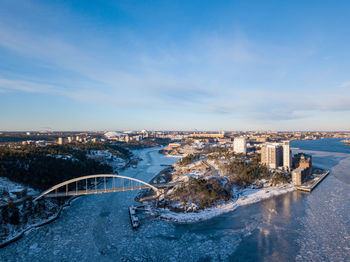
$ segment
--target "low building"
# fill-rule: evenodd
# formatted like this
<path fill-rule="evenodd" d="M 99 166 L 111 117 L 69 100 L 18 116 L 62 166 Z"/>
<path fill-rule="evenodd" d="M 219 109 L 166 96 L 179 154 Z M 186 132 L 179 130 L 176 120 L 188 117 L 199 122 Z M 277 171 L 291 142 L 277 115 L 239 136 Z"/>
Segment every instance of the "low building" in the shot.
<path fill-rule="evenodd" d="M 293 158 L 293 167 L 295 168 L 302 167 L 311 168 L 312 166 L 312 156 L 304 153 L 297 153 L 299 154 L 295 154 Z"/>
<path fill-rule="evenodd" d="M 294 169 L 291 174 L 292 176 L 292 183 L 295 185 L 300 185 L 305 181 L 309 174 L 309 168 L 305 167 L 297 167 L 299 168 Z"/>
<path fill-rule="evenodd" d="M 168 146 L 170 148 L 176 148 L 181 147 L 181 144 L 179 143 L 169 143 Z"/>

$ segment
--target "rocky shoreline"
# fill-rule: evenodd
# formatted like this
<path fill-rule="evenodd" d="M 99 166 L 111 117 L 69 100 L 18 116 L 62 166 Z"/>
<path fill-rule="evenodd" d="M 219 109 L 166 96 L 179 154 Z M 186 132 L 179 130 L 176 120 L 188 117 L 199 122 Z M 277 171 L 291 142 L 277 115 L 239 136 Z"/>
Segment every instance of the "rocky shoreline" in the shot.
<path fill-rule="evenodd" d="M 200 221 L 207 220 L 222 214 L 233 211 L 239 207 L 256 203 L 270 198 L 294 191 L 297 189 L 294 186 L 290 184 L 286 185 L 267 187 L 259 189 L 252 189 L 248 188 L 244 189 L 239 192 L 239 196 L 231 201 L 224 203 L 195 212 L 175 212 L 168 209 L 162 209 L 158 208 L 159 218 L 163 220 L 173 221 L 179 223 L 192 223 Z"/>
<path fill-rule="evenodd" d="M 35 229 L 53 222 L 59 218 L 62 212 L 65 208 L 70 206 L 71 202 L 81 196 L 75 196 L 70 198 L 61 206 L 60 206 L 58 211 L 49 218 L 41 222 L 31 225 L 19 232 L 14 236 L 2 242 L 0 242 L 0 248 L 3 248 L 16 241 L 20 239 L 28 232 Z M 129 160 L 124 167 L 120 168 L 120 170 L 123 170 L 130 167 L 133 160 L 138 159 L 136 160 L 140 160 L 140 159 L 136 157 L 137 158 L 130 158 Z"/>
<path fill-rule="evenodd" d="M 51 223 L 55 221 L 55 220 L 59 218 L 64 208 L 68 207 L 72 201 L 79 197 L 80 196 L 76 196 L 69 199 L 60 207 L 56 214 L 54 214 L 49 218 L 39 223 L 32 225 L 31 225 L 15 235 L 15 236 L 0 243 L 0 248 L 3 248 L 12 243 L 22 238 L 25 234 L 26 233 L 32 230 Z"/>

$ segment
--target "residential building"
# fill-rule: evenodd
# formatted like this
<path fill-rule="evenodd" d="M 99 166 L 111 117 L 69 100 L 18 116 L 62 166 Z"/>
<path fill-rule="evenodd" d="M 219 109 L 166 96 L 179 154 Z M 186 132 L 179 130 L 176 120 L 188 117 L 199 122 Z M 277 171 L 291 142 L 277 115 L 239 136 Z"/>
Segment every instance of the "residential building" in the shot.
<path fill-rule="evenodd" d="M 283 165 L 283 150 L 282 146 L 278 143 L 267 143 L 262 146 L 261 151 L 261 163 L 266 165 L 268 167 L 274 169 L 278 168 L 278 167 Z"/>
<path fill-rule="evenodd" d="M 305 180 L 309 174 L 309 168 L 305 167 L 298 167 L 292 171 L 292 183 L 295 185 L 301 185 Z"/>
<path fill-rule="evenodd" d="M 63 144 L 63 139 L 64 138 L 60 137 L 58 139 L 58 144 L 61 145 Z"/>
<path fill-rule="evenodd" d="M 234 147 L 234 152 L 238 154 L 246 154 L 247 150 L 246 140 L 245 137 L 236 137 L 235 139 L 234 137 L 233 149 Z"/>
<path fill-rule="evenodd" d="M 289 171 L 291 170 L 291 166 L 292 162 L 290 146 L 290 141 L 284 141 L 282 142 L 283 152 L 283 166 L 284 170 Z"/>

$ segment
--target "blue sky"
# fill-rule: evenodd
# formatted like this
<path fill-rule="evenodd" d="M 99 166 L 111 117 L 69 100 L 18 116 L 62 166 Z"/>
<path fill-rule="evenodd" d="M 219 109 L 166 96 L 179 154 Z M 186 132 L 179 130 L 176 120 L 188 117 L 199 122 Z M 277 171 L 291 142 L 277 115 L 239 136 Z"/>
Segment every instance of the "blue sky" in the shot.
<path fill-rule="evenodd" d="M 144 1 L 61 1 L 1 0 L 0 8 L 0 130 L 41 130 L 50 128 L 56 130 L 124 130 L 128 129 L 185 130 L 350 130 L 350 2 L 346 1 Z"/>

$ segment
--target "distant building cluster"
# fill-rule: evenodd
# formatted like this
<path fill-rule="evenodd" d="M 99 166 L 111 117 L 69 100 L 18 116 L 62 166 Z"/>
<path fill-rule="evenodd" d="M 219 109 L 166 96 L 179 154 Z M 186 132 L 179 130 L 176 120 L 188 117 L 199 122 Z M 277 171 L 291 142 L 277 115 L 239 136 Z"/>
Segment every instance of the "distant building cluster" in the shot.
<path fill-rule="evenodd" d="M 197 138 L 222 138 L 226 135 L 223 132 L 221 133 L 197 133 L 199 134 L 194 133 L 190 135 L 190 137 Z"/>
<path fill-rule="evenodd" d="M 262 164 L 271 169 L 275 169 L 280 170 L 277 172 L 291 173 L 293 184 L 298 185 L 302 184 L 308 176 L 312 168 L 312 159 L 311 155 L 300 153 L 293 156 L 290 147 L 290 141 L 295 140 L 310 140 L 328 138 L 347 138 L 342 142 L 349 143 L 350 132 L 284 132 L 266 131 L 262 132 L 258 131 L 212 132 L 188 131 L 156 131 L 143 130 L 139 131 L 122 131 L 98 132 L 48 132 L 44 133 L 40 132 L 4 132 L 0 133 L 2 138 L 11 137 L 17 139 L 8 141 L 2 143 L 17 146 L 21 143 L 24 145 L 44 146 L 54 144 L 62 145 L 66 143 L 93 143 L 97 142 L 147 144 L 147 142 L 156 140 L 156 138 L 165 139 L 169 146 L 163 148 L 164 154 L 180 154 L 178 155 L 194 154 L 198 150 L 214 147 L 225 148 L 236 154 L 240 154 L 247 160 L 254 158 L 260 153 Z M 93 155 L 92 158 L 98 159 L 102 157 Z"/>

